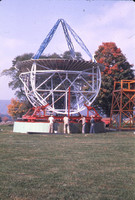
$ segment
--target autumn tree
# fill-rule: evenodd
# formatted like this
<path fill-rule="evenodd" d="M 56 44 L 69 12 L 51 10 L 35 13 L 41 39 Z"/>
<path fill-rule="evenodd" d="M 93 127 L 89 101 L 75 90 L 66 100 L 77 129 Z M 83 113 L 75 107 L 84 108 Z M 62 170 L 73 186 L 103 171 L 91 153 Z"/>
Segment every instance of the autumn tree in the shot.
<path fill-rule="evenodd" d="M 111 42 L 106 42 L 108 43 L 102 43 L 102 45 L 100 45 L 98 49 L 95 53 L 95 58 L 97 62 L 103 64 L 105 67 L 104 71 L 102 73 L 102 82 L 100 91 L 98 96 L 95 102 L 94 101 L 94 106 L 95 106 L 103 111 L 108 117 L 110 114 L 112 99 L 112 93 L 113 89 L 114 81 L 119 81 L 123 79 L 129 80 L 131 79 L 132 80 L 134 76 L 132 68 L 133 66 L 130 64 L 129 63 L 126 58 L 123 54 L 120 48 L 117 47 L 115 43 Z"/>
<path fill-rule="evenodd" d="M 8 113 L 14 120 L 18 118 L 22 117 L 23 114 L 27 114 L 26 113 L 28 110 L 29 105 L 25 102 L 24 101 L 20 101 L 16 98 L 17 99 L 12 98 L 14 99 L 11 99 L 11 104 L 8 105 Z"/>

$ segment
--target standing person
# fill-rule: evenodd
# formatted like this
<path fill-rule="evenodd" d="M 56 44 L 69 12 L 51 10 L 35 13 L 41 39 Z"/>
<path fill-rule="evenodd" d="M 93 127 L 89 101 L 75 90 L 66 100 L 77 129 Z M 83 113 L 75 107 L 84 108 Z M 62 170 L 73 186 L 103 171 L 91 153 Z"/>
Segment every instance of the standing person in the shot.
<path fill-rule="evenodd" d="M 53 133 L 54 129 L 53 131 L 54 118 L 52 114 L 48 119 L 49 121 L 49 133 Z"/>
<path fill-rule="evenodd" d="M 69 123 L 69 119 L 66 115 L 63 119 L 64 121 L 64 133 L 66 133 L 70 134 Z"/>
<path fill-rule="evenodd" d="M 91 116 L 90 125 L 91 123 L 90 128 L 90 133 L 95 133 L 95 121 L 93 117 L 94 116 Z"/>
<path fill-rule="evenodd" d="M 133 108 L 133 125 L 135 122 L 135 105 Z"/>
<path fill-rule="evenodd" d="M 84 135 L 85 132 L 86 120 L 85 116 L 82 115 L 80 120 L 78 121 L 82 121 L 82 132 Z"/>

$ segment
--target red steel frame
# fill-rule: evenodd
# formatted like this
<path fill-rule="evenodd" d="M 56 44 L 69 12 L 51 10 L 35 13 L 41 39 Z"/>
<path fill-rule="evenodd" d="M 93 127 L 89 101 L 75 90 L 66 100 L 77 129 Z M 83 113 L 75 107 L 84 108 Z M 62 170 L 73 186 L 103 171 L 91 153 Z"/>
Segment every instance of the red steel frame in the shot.
<path fill-rule="evenodd" d="M 119 130 L 125 130 L 129 129 L 131 130 L 135 130 L 135 113 L 134 115 L 135 109 L 134 111 L 135 105 L 135 80 L 122 80 L 119 82 L 114 81 L 114 88 L 112 96 L 112 101 L 111 114 L 110 118 L 111 118 L 110 126 L 111 128 L 115 128 Z"/>
<path fill-rule="evenodd" d="M 47 106 L 42 106 L 34 107 L 30 108 L 26 114 L 22 116 L 22 120 L 28 122 L 38 122 L 36 121 L 48 122 L 49 115 L 46 115 L 46 111 L 47 107 L 49 104 L 45 105 Z M 91 118 L 91 116 L 92 114 L 96 122 L 101 121 L 102 118 L 93 107 L 89 106 L 88 107 L 85 103 L 85 105 L 87 109 L 86 123 L 87 122 L 89 122 Z M 70 88 L 69 86 L 68 95 L 68 118 L 69 118 L 71 123 L 78 123 L 78 122 L 81 118 L 82 117 L 80 113 L 78 113 L 78 116 L 74 116 L 70 115 Z M 53 116 L 56 122 L 60 123 L 64 122 L 63 121 L 64 116 L 56 115 L 54 116 Z"/>
<path fill-rule="evenodd" d="M 48 105 L 44 106 L 42 106 L 34 107 L 30 108 L 26 114 L 22 116 L 22 120 L 28 122 L 37 122 L 39 121 L 44 122 L 48 122 L 48 119 L 50 115 L 46 115 L 46 110 Z M 85 105 L 87 109 L 86 123 L 87 122 L 89 122 L 91 118 L 92 114 L 96 122 L 102 121 L 101 120 L 102 118 L 93 107 Z M 82 117 L 80 113 L 78 113 L 78 116 L 75 116 L 69 115 L 70 112 L 68 112 L 68 117 L 69 117 L 71 123 L 78 123 L 78 122 L 81 118 Z M 53 116 L 56 122 L 60 123 L 64 122 L 63 121 L 64 116 L 54 115 L 56 116 Z M 69 103 L 69 108 L 68 108 L 70 111 L 70 100 Z"/>

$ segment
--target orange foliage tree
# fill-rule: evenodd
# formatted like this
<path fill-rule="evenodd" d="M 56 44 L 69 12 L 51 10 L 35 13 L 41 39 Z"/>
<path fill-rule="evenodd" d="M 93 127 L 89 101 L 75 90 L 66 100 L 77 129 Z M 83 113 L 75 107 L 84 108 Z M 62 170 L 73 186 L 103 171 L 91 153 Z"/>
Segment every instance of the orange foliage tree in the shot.
<path fill-rule="evenodd" d="M 28 109 L 28 106 L 26 102 L 19 101 L 16 97 L 16 99 L 12 98 L 11 100 L 11 104 L 8 105 L 8 114 L 14 119 L 16 119 L 22 117 L 22 115 L 26 113 Z"/>
<path fill-rule="evenodd" d="M 120 48 L 118 48 L 114 42 L 107 42 L 101 44 L 98 49 L 95 53 L 95 58 L 97 62 L 102 64 L 105 66 L 105 70 L 102 73 L 102 82 L 100 91 L 98 96 L 95 102 L 94 101 L 94 106 L 95 106 L 104 112 L 108 117 L 110 114 L 112 99 L 112 93 L 113 89 L 114 81 L 119 81 L 123 79 L 124 79 L 128 80 L 133 79 L 134 76 L 132 68 L 133 67 L 127 60 L 125 56 L 122 52 Z"/>

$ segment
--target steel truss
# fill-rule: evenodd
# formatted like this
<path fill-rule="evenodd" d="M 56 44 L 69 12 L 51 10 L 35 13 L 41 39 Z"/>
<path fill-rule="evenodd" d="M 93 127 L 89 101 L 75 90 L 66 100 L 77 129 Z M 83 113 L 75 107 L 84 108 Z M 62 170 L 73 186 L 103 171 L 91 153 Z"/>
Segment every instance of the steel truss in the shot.
<path fill-rule="evenodd" d="M 81 47 L 86 53 L 90 58 L 91 60 L 93 59 L 91 54 L 87 48 L 84 43 L 81 39 L 75 32 L 66 22 L 64 19 L 58 19 L 56 23 L 50 31 L 40 46 L 40 47 L 37 52 L 33 57 L 33 59 L 39 59 L 39 58 L 42 54 L 45 48 L 46 48 L 53 37 L 60 23 L 62 24 L 62 26 L 65 36 L 69 50 L 72 58 L 75 59 L 75 52 L 73 44 L 70 37 L 69 33 L 69 31 L 75 40 Z"/>
<path fill-rule="evenodd" d="M 135 131 L 135 80 L 121 80 L 121 82 L 114 82 L 114 87 L 112 99 L 111 116 L 111 122 L 110 126 L 111 128 L 115 128 L 120 130 L 129 129 L 134 129 Z"/>
<path fill-rule="evenodd" d="M 21 73 L 20 78 L 24 85 L 26 95 L 29 100 L 34 107 L 49 104 L 48 109 L 53 112 L 55 112 L 61 114 L 68 114 L 69 94 L 69 87 L 70 89 L 70 114 L 74 114 L 80 112 L 85 109 L 84 103 L 90 106 L 95 99 L 99 91 L 101 83 L 101 75 L 99 67 L 93 67 L 86 71 L 77 71 L 67 70 L 69 71 L 63 70 L 53 70 L 49 69 L 45 70 L 43 66 L 43 70 L 37 70 L 36 67 L 37 69 L 36 63 L 33 63 L 31 70 L 32 71 Z"/>

